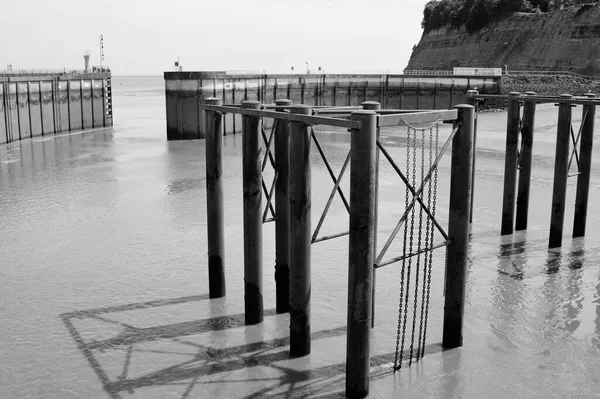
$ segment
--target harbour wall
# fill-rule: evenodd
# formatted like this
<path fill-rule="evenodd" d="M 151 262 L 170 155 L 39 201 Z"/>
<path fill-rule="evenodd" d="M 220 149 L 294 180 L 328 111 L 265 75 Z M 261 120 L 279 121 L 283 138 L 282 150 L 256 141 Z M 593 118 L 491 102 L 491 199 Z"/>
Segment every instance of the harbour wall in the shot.
<path fill-rule="evenodd" d="M 23 139 L 71 131 L 75 131 L 108 126 L 112 126 L 112 102 L 111 79 L 110 73 L 96 73 L 81 75 L 39 76 L 0 76 L 0 144 L 8 143 Z"/>
<path fill-rule="evenodd" d="M 204 116 L 199 107 L 207 97 L 216 97 L 222 99 L 224 104 L 238 104 L 246 100 L 257 100 L 265 104 L 272 103 L 277 99 L 290 99 L 293 103 L 317 106 L 356 106 L 365 101 L 377 101 L 386 109 L 449 109 L 458 104 L 466 102 L 466 93 L 469 88 L 476 88 L 481 94 L 499 94 L 500 76 L 476 76 L 382 75 L 376 74 L 354 75 L 339 74 L 303 75 L 234 74 L 223 72 L 165 72 L 166 116 L 167 140 L 204 139 Z M 241 131 L 241 116 L 228 114 L 224 118 L 224 133 L 229 134 Z"/>

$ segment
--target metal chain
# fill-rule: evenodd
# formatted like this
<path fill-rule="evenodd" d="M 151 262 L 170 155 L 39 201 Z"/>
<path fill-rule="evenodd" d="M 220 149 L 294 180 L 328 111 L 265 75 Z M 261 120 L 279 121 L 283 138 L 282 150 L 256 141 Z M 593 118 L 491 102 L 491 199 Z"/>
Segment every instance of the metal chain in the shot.
<path fill-rule="evenodd" d="M 399 304 L 398 311 L 397 337 L 394 364 L 394 370 L 400 369 L 402 365 L 402 351 L 399 355 L 402 318 L 402 310 L 404 290 L 405 277 L 406 257 L 402 261 Z M 407 151 L 406 156 L 406 165 L 407 177 L 410 169 L 410 126 L 407 129 L 407 138 L 406 147 Z M 408 223 L 404 222 L 404 228 L 403 251 L 403 256 L 406 256 L 406 240 L 408 229 Z M 405 209 L 408 208 L 409 198 L 409 190 L 406 186 L 405 195 Z M 403 342 L 402 347 L 403 349 L 404 343 Z"/>
<path fill-rule="evenodd" d="M 406 332 L 406 327 L 408 319 L 408 305 L 410 290 L 410 284 L 412 260 L 412 256 L 408 260 L 406 280 L 406 290 L 404 304 L 404 309 L 402 335 L 401 356 L 401 360 L 403 355 Z M 412 166 L 413 168 L 411 178 L 411 183 L 413 187 L 416 185 L 416 130 L 413 139 L 413 162 Z M 415 207 L 413 207 L 411 211 L 411 223 L 409 235 L 409 239 L 410 253 L 413 253 L 414 233 Z"/>
<path fill-rule="evenodd" d="M 410 366 L 412 364 L 415 332 L 417 317 L 417 312 L 419 288 L 419 277 L 420 269 L 422 237 L 423 208 L 422 205 L 419 209 L 419 223 L 418 227 L 417 250 L 415 284 L 413 314 L 413 319 L 411 335 L 411 340 L 409 364 Z M 421 185 L 424 179 L 424 161 L 425 155 L 424 153 L 425 149 L 424 145 L 425 139 L 425 129 L 420 129 L 421 133 L 421 169 L 420 171 Z M 415 152 L 416 150 L 416 142 L 415 144 Z M 420 351 L 420 347 L 418 347 L 418 351 Z"/>
<path fill-rule="evenodd" d="M 429 307 L 430 301 L 430 294 L 432 271 L 432 263 L 433 255 L 432 250 L 429 254 L 429 259 L 428 270 L 426 303 L 425 312 L 424 327 L 421 358 L 424 356 L 424 350 L 426 339 L 428 316 Z M 434 170 L 434 174 L 433 179 L 434 183 L 433 200 L 433 204 L 431 210 L 432 218 L 435 218 L 436 211 L 437 193 L 438 171 L 437 165 Z M 439 145 L 439 126 L 440 125 L 436 126 L 435 149 L 435 158 L 437 159 L 439 151 L 438 149 Z M 431 231 L 430 242 L 430 246 L 433 246 L 434 234 L 434 230 L 432 227 Z"/>
<path fill-rule="evenodd" d="M 425 253 L 425 261 L 423 269 L 423 282 L 421 304 L 420 320 L 417 355 L 417 359 L 421 358 L 424 351 L 424 342 L 422 342 L 423 325 L 424 321 L 425 307 L 427 283 L 427 278 L 428 262 L 429 258 L 432 254 L 433 250 L 431 249 Z M 428 217 L 426 220 L 426 232 L 425 234 L 426 246 L 432 247 L 431 243 L 430 234 L 433 235 L 433 228 L 431 219 Z M 429 147 L 428 170 L 431 170 L 433 158 L 433 128 L 429 128 Z M 428 189 L 427 194 L 427 208 L 430 209 L 431 205 L 432 181 L 430 179 L 427 185 Z"/>

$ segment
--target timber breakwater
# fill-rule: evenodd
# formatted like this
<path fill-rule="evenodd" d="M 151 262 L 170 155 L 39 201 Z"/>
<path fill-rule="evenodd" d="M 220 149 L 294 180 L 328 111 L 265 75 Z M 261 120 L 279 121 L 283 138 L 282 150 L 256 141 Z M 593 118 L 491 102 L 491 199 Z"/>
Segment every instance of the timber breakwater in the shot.
<path fill-rule="evenodd" d="M 200 71 L 196 72 L 165 72 L 167 135 L 168 140 L 200 139 L 205 137 L 204 126 L 204 113 L 200 111 L 200 106 L 207 98 L 216 97 L 222 100 L 224 104 L 239 104 L 247 100 L 256 100 L 262 103 L 274 103 L 276 99 L 289 99 L 295 104 L 304 104 L 314 106 L 357 106 L 366 101 L 377 101 L 385 108 L 415 110 L 413 109 L 449 109 L 466 101 L 466 93 L 469 88 L 477 88 L 481 94 L 499 94 L 499 76 L 473 76 L 448 74 L 444 75 L 413 74 L 407 75 L 374 74 L 352 75 L 343 74 L 301 75 L 235 74 L 215 71 Z M 224 134 L 241 132 L 241 115 L 227 114 L 224 120 Z"/>
<path fill-rule="evenodd" d="M 0 74 L 0 144 L 7 143 L 28 138 L 65 132 L 110 126 L 113 124 L 112 103 L 111 72 L 106 71 L 87 73 L 52 73 Z"/>

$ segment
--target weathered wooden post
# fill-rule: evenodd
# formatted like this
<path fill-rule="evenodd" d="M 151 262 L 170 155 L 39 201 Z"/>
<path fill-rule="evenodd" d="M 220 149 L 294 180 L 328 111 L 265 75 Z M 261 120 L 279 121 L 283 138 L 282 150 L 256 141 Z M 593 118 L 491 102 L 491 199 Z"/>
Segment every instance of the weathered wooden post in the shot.
<path fill-rule="evenodd" d="M 469 224 L 471 193 L 471 183 L 473 148 L 474 114 L 474 107 L 470 105 L 457 105 L 459 130 L 453 138 L 452 149 L 448 235 L 450 242 L 447 248 L 446 265 L 446 278 L 443 335 L 442 345 L 447 348 L 452 348 L 462 346 L 463 340 L 462 334 L 466 283 L 468 260 Z"/>
<path fill-rule="evenodd" d="M 290 269 L 290 354 L 294 358 L 309 354 L 311 350 L 310 310 L 311 290 L 311 182 L 310 149 L 311 141 L 310 126 L 303 121 L 289 121 L 289 148 L 294 149 L 289 152 L 289 176 L 290 224 L 289 228 L 290 236 L 290 247 L 289 251 Z M 310 115 L 312 111 L 311 107 L 304 105 L 292 105 L 289 111 L 294 114 Z"/>
<path fill-rule="evenodd" d="M 274 141 L 274 145 L 276 168 L 278 172 L 275 189 L 275 205 L 276 257 L 275 272 L 276 292 L 276 313 L 285 313 L 289 311 L 289 289 L 290 291 L 289 274 L 290 214 L 289 201 L 289 139 L 287 121 L 281 119 L 274 122 L 276 126 Z M 277 106 L 288 106 L 292 104 L 291 100 L 283 99 L 274 101 Z M 287 110 L 281 109 L 278 111 L 287 112 Z"/>
<path fill-rule="evenodd" d="M 261 132 L 260 117 L 242 114 L 243 136 L 242 140 L 243 152 L 243 207 L 244 242 L 244 279 L 245 321 L 247 325 L 263 322 L 262 268 L 262 211 L 261 207 L 262 195 L 261 147 L 260 142 Z M 242 109 L 253 110 L 259 109 L 261 104 L 257 101 L 252 100 L 242 102 Z"/>
<path fill-rule="evenodd" d="M 377 150 L 377 146 L 375 143 L 375 191 L 374 214 L 374 232 L 373 247 L 376 254 L 377 248 L 377 237 L 378 215 L 378 190 L 379 158 L 379 151 Z M 376 293 L 376 270 L 373 268 L 372 287 L 372 298 L 371 321 L 371 327 L 374 327 L 375 323 L 375 299 Z M 374 110 L 372 111 L 380 110 L 381 104 L 374 101 L 366 101 L 361 104 L 364 110 Z M 376 142 L 379 140 L 380 132 L 378 128 L 376 128 Z"/>
<path fill-rule="evenodd" d="M 513 234 L 514 225 L 515 200 L 518 154 L 518 139 L 520 120 L 520 109 L 519 100 L 522 93 L 514 92 L 509 93 L 508 106 L 506 146 L 504 178 L 503 203 L 502 208 L 501 235 Z"/>
<path fill-rule="evenodd" d="M 564 221 L 564 215 L 568 174 L 568 163 L 570 151 L 570 139 L 572 116 L 572 104 L 568 102 L 559 103 L 559 109 L 555 158 L 555 162 L 551 216 L 549 240 L 549 248 L 561 247 L 562 243 L 562 237 Z M 560 96 L 560 100 L 572 100 L 571 94 L 564 94 Z"/>
<path fill-rule="evenodd" d="M 377 166 L 376 159 L 377 149 L 376 145 L 377 135 L 377 114 L 371 110 L 362 110 L 351 113 L 351 119 L 361 123 L 360 129 L 351 129 L 350 215 L 348 301 L 347 316 L 346 390 L 346 395 L 351 398 L 362 398 L 367 396 L 369 392 L 370 360 L 370 337 L 373 284 L 373 265 L 375 253 L 376 197 L 377 186 L 376 182 Z"/>
<path fill-rule="evenodd" d="M 515 231 L 527 229 L 528 219 L 528 211 L 530 187 L 532 159 L 532 153 L 533 135 L 535 120 L 536 101 L 524 98 L 523 119 L 521 130 L 522 149 L 520 156 L 520 161 L 516 207 L 516 212 Z M 534 96 L 535 92 L 526 92 L 525 96 Z"/>
<path fill-rule="evenodd" d="M 579 157 L 579 169 L 580 173 L 578 176 L 577 183 L 573 232 L 573 237 L 581 237 L 585 235 L 589 191 L 590 173 L 592 158 L 593 141 L 594 131 L 594 125 L 596 106 L 595 104 L 585 104 L 582 112 L 584 119 L 582 123 Z M 596 98 L 595 94 L 589 93 L 585 95 L 591 99 Z"/>
<path fill-rule="evenodd" d="M 477 130 L 478 108 L 478 100 L 475 96 L 479 95 L 478 90 L 468 90 L 466 94 L 474 97 L 468 98 L 467 101 L 468 104 L 474 106 L 475 116 L 474 126 L 473 143 L 473 160 L 472 164 L 471 193 L 471 202 L 469 218 L 470 223 L 472 223 L 473 214 L 474 194 L 475 181 L 476 159 L 476 152 Z"/>
<path fill-rule="evenodd" d="M 205 130 L 206 134 L 205 147 L 206 177 L 207 212 L 208 265 L 209 277 L 209 298 L 219 298 L 226 295 L 224 267 L 225 254 L 224 249 L 224 216 L 222 167 L 223 159 L 222 148 L 223 128 L 222 124 L 223 116 L 222 112 L 205 111 Z M 205 104 L 222 106 L 222 100 L 215 98 L 207 98 Z"/>

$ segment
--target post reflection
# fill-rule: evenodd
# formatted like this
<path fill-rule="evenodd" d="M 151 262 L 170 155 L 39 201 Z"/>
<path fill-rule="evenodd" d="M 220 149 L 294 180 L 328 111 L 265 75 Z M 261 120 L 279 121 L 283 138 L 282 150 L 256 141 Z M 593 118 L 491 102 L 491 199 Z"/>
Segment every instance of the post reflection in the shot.
<path fill-rule="evenodd" d="M 515 337 L 521 335 L 520 327 L 527 316 L 524 313 L 524 305 L 527 292 L 530 288 L 523 281 L 527 265 L 527 243 L 525 234 L 518 233 L 513 236 L 502 237 L 497 257 L 497 268 L 498 272 L 495 280 L 492 284 L 492 315 L 494 316 L 490 322 L 492 331 L 498 340 L 498 343 L 489 343 L 495 348 L 515 348 Z"/>

